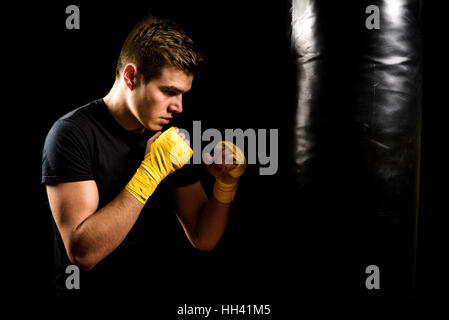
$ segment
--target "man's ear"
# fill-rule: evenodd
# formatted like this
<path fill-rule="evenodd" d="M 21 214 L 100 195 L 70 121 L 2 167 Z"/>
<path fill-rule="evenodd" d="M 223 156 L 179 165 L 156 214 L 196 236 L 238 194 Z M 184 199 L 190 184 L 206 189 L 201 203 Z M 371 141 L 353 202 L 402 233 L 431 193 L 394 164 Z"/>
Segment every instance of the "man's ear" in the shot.
<path fill-rule="evenodd" d="M 124 67 L 122 76 L 125 83 L 127 87 L 131 90 L 133 90 L 137 85 L 138 84 L 137 67 L 134 63 L 130 63 Z"/>

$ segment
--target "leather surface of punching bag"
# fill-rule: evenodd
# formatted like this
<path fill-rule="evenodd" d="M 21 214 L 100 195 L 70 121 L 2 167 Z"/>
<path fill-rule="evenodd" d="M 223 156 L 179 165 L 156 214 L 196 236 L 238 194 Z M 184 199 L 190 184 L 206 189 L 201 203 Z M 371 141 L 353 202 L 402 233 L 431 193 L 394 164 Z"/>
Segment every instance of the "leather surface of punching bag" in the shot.
<path fill-rule="evenodd" d="M 421 52 L 421 0 L 365 1 L 338 3 L 307 0 L 293 0 L 292 5 L 292 49 L 297 68 L 297 93 L 292 140 L 292 167 L 296 185 L 297 210 L 306 217 L 300 222 L 312 226 L 306 237 L 312 241 L 301 244 L 310 250 L 310 257 L 320 257 L 316 261 L 330 265 L 340 272 L 340 281 L 336 289 L 351 294 L 401 295 L 409 298 L 413 293 L 413 277 L 416 221 L 418 198 L 420 150 L 422 73 Z M 365 267 L 376 264 L 382 273 L 382 290 L 368 291 L 365 286 Z M 373 6 L 378 9 L 378 28 L 368 28 L 366 22 Z"/>
<path fill-rule="evenodd" d="M 312 177 L 314 170 L 315 159 L 319 153 L 321 131 L 327 120 L 326 105 L 325 99 L 326 87 L 325 75 L 326 71 L 326 48 L 325 29 L 326 21 L 315 1 L 303 0 L 299 1 L 292 1 L 292 27 L 291 34 L 293 57 L 296 63 L 297 74 L 296 83 L 297 94 L 295 119 L 293 130 L 294 138 L 293 142 L 294 174 L 299 192 L 307 190 L 304 186 L 309 186 L 313 181 Z"/>
<path fill-rule="evenodd" d="M 323 191 L 319 187 L 321 181 L 319 164 L 322 157 L 324 128 L 327 121 L 326 100 L 326 85 L 325 76 L 327 64 L 325 30 L 326 19 L 322 15 L 321 9 L 315 1 L 295 0 L 291 4 L 291 48 L 296 74 L 295 80 L 296 96 L 293 106 L 291 137 L 291 168 L 293 184 L 290 197 L 297 219 L 298 230 L 295 242 L 299 244 L 298 251 L 302 252 L 300 264 L 302 268 L 297 274 L 308 274 L 307 278 L 299 276 L 302 289 L 306 286 L 309 293 L 319 294 L 322 281 L 319 276 L 323 273 L 318 269 L 322 264 L 318 257 L 326 256 L 325 252 L 325 246 L 318 230 L 320 213 L 321 209 L 316 205 L 318 197 L 323 195 Z"/>
<path fill-rule="evenodd" d="M 379 7 L 381 22 L 379 30 L 363 30 L 361 44 L 361 56 L 357 64 L 359 78 L 355 87 L 356 102 L 352 120 L 357 129 L 356 136 L 367 179 L 372 183 L 373 193 L 367 193 L 367 212 L 380 218 L 384 217 L 392 223 L 402 214 L 401 208 L 414 206 L 413 196 L 417 186 L 420 141 L 421 105 L 421 80 L 422 76 L 419 19 L 419 10 L 420 2 L 416 0 L 400 0 L 396 1 L 374 1 L 368 2 Z"/>
<path fill-rule="evenodd" d="M 296 90 L 296 98 L 293 105 L 294 109 L 293 118 L 294 122 L 290 131 L 291 137 L 291 168 L 293 184 L 290 197 L 295 211 L 297 229 L 295 241 L 298 245 L 298 250 L 300 257 L 298 276 L 302 290 L 307 291 L 310 299 L 315 300 L 325 295 L 332 297 L 331 289 L 339 287 L 333 281 L 337 278 L 326 269 L 330 266 L 335 268 L 336 239 L 332 230 L 334 225 L 331 216 L 337 217 L 332 211 L 330 204 L 332 203 L 332 174 L 333 166 L 329 153 L 329 136 L 333 134 L 329 127 L 334 120 L 331 116 L 331 97 L 334 91 L 328 76 L 330 71 L 331 57 L 329 51 L 329 14 L 328 5 L 325 1 L 303 0 L 294 0 L 291 4 L 291 50 L 296 72 L 295 84 Z"/>
<path fill-rule="evenodd" d="M 360 204 L 359 210 L 365 214 L 365 229 L 371 231 L 364 234 L 371 237 L 367 240 L 370 246 L 365 258 L 373 260 L 377 259 L 384 271 L 385 286 L 392 292 L 402 292 L 407 295 L 413 295 L 416 237 L 415 233 L 419 194 L 421 123 L 422 75 L 421 21 L 421 0 L 405 0 L 389 1 L 364 1 L 365 7 L 373 5 L 379 8 L 379 29 L 362 28 L 360 40 L 360 57 L 357 63 L 357 75 L 354 90 L 356 100 L 352 114 L 354 147 L 357 153 L 352 160 L 356 161 L 357 175 L 360 179 L 358 193 Z"/>

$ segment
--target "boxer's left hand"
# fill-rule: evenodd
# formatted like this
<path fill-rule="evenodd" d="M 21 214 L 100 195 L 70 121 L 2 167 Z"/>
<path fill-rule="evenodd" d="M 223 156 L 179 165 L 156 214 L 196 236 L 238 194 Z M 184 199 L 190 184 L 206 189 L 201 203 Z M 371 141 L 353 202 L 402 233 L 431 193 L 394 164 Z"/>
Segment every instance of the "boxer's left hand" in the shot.
<path fill-rule="evenodd" d="M 244 172 L 246 165 L 246 160 L 240 149 L 236 146 L 229 142 L 222 141 L 216 145 L 211 154 L 203 154 L 203 159 L 209 173 L 217 179 L 227 184 L 234 184 L 238 182 L 239 178 Z"/>

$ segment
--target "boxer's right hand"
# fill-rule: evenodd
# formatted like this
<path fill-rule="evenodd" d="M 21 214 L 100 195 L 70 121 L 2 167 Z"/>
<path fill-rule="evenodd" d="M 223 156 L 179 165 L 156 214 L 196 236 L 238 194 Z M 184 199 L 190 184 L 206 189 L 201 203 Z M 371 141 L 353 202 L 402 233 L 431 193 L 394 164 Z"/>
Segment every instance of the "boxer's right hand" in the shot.
<path fill-rule="evenodd" d="M 149 153 L 150 153 L 151 149 L 151 146 L 154 141 L 162 134 L 162 131 L 159 131 L 155 133 L 152 137 L 148 139 L 146 146 L 145 155 Z"/>
<path fill-rule="evenodd" d="M 178 129 L 171 127 L 163 133 L 158 132 L 149 139 L 147 143 L 146 152 L 144 159 L 131 180 L 125 189 L 144 205 L 154 191 L 159 183 L 169 174 L 183 167 L 186 162 L 192 157 L 193 151 L 189 146 L 182 134 L 180 136 Z"/>

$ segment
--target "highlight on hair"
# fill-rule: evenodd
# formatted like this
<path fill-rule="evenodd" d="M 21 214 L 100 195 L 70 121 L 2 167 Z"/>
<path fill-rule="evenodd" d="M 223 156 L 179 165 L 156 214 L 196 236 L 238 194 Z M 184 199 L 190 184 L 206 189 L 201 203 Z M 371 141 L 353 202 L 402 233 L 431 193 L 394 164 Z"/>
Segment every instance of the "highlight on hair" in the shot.
<path fill-rule="evenodd" d="M 138 69 L 143 75 L 145 82 L 148 82 L 151 78 L 159 76 L 163 67 L 169 65 L 173 66 L 189 74 L 198 75 L 199 67 L 203 59 L 202 55 L 191 39 L 181 28 L 178 24 L 170 20 L 157 18 L 152 16 L 136 24 L 125 40 L 120 53 L 116 69 L 116 77 L 119 77 L 124 67 L 127 63 L 135 63 Z"/>

